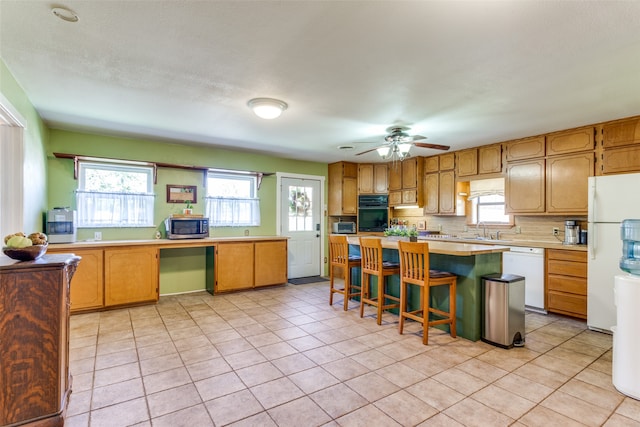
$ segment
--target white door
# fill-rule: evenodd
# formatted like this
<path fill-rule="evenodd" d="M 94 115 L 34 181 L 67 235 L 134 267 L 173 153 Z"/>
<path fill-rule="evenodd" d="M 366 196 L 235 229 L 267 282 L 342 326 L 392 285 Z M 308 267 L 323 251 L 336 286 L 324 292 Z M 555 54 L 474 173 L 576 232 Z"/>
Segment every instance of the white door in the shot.
<path fill-rule="evenodd" d="M 314 276 L 320 275 L 321 225 L 321 217 L 323 200 L 320 180 L 297 178 L 283 177 L 281 181 L 280 210 L 280 219 L 281 235 L 289 237 L 288 244 L 288 278 L 294 278 Z"/>

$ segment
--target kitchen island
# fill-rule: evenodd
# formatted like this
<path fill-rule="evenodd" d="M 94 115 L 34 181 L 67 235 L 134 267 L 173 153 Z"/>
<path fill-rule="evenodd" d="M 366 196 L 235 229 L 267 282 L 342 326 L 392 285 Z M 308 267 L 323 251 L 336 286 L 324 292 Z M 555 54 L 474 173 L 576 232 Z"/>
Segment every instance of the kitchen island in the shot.
<path fill-rule="evenodd" d="M 502 253 L 510 250 L 508 246 L 473 244 L 469 243 L 439 242 L 429 241 L 429 252 L 430 268 L 448 271 L 457 275 L 457 292 L 456 309 L 457 335 L 477 342 L 481 337 L 482 293 L 482 276 L 493 273 L 500 273 L 502 269 Z M 382 237 L 383 255 L 385 260 L 399 262 L 398 241 Z M 437 307 L 444 308 L 448 306 L 448 290 L 435 288 L 430 291 Z M 390 277 L 390 289 L 392 294 L 399 296 L 400 288 L 399 276 L 395 275 Z M 355 236 L 349 236 L 350 251 L 359 254 L 359 238 Z M 411 306 L 417 306 L 419 299 L 418 293 L 408 296 Z M 359 269 L 355 269 L 353 283 L 360 283 Z"/>

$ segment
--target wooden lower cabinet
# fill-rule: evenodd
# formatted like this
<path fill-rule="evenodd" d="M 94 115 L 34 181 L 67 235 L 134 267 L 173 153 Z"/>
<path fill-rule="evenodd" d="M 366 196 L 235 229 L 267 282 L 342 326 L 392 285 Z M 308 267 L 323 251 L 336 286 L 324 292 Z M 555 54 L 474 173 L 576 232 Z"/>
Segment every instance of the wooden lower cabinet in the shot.
<path fill-rule="evenodd" d="M 277 284 L 282 284 L 287 282 L 287 241 L 257 241 L 255 244 L 254 261 L 255 275 L 255 287 Z"/>
<path fill-rule="evenodd" d="M 275 240 L 273 241 L 263 241 L 232 243 L 220 243 L 216 245 L 214 262 L 215 268 L 215 278 L 214 293 L 250 289 L 256 287 L 287 283 L 287 260 L 287 240 Z"/>
<path fill-rule="evenodd" d="M 216 246 L 215 253 L 215 281 L 214 292 L 220 292 L 238 290 L 252 288 L 254 285 L 254 242 L 244 242 L 242 243 L 221 243 Z"/>
<path fill-rule="evenodd" d="M 78 266 L 70 290 L 70 308 L 72 313 L 100 308 L 104 306 L 103 254 L 103 249 L 81 249 L 72 251 L 60 249 L 61 250 L 48 250 L 49 254 L 60 253 L 67 253 L 72 252 L 76 255 L 81 257 L 82 261 Z"/>
<path fill-rule="evenodd" d="M 104 267 L 105 307 L 127 304 L 132 304 L 146 302 L 157 302 L 159 295 L 158 259 L 158 249 L 154 247 L 142 247 L 116 248 L 104 249 Z"/>
<path fill-rule="evenodd" d="M 553 249 L 547 249 L 546 254 L 546 268 L 547 272 L 546 285 L 547 311 L 571 316 L 586 319 L 587 315 L 587 253 L 580 251 Z"/>
<path fill-rule="evenodd" d="M 7 258 L 0 263 L 0 426 L 39 426 L 54 427 L 64 425 L 64 417 L 71 390 L 71 375 L 69 369 L 69 291 L 70 283 L 80 259 L 67 253 L 63 254 L 47 254 L 37 261 L 15 262 Z"/>

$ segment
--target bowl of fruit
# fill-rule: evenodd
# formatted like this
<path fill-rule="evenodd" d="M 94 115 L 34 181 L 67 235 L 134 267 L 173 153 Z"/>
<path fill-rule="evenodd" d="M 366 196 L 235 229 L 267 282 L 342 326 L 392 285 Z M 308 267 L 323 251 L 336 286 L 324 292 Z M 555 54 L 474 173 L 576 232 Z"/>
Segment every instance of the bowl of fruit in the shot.
<path fill-rule="evenodd" d="M 13 259 L 23 261 L 27 261 L 36 260 L 46 253 L 47 247 L 48 246 L 47 237 L 44 233 L 37 232 L 26 236 L 21 232 L 19 232 L 6 236 L 4 240 L 5 246 L 3 249 L 4 254 Z"/>

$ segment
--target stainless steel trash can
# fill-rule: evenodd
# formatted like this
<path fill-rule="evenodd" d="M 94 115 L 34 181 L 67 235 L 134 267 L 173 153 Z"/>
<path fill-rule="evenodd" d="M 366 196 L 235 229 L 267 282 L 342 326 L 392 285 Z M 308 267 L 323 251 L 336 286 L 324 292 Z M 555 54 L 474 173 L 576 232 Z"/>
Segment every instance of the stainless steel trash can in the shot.
<path fill-rule="evenodd" d="M 525 338 L 525 278 L 517 275 L 496 273 L 482 276 L 482 341 L 505 348 L 511 348 L 515 346 L 524 346 Z"/>

